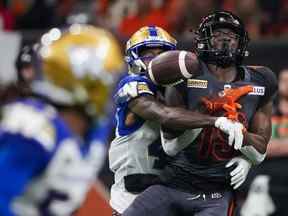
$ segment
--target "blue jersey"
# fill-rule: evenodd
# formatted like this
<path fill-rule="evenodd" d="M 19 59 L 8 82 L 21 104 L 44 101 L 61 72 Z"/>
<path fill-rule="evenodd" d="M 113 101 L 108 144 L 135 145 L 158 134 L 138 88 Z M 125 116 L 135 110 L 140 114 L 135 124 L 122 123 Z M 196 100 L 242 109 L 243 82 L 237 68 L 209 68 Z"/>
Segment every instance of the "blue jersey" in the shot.
<path fill-rule="evenodd" d="M 131 112 L 129 108 L 129 103 L 136 98 L 150 96 L 157 98 L 160 93 L 159 89 L 146 77 L 143 75 L 128 75 L 120 81 L 114 98 L 116 106 L 116 119 L 117 123 L 116 130 L 116 136 L 110 145 L 109 154 L 109 163 L 110 169 L 115 173 L 115 182 L 111 189 L 111 198 L 110 203 L 113 208 L 114 209 L 121 213 L 132 203 L 137 193 L 139 193 L 153 183 L 156 177 L 160 174 L 166 159 L 164 152 L 162 149 L 160 138 L 160 125 L 158 122 L 146 120 Z M 127 125 L 127 118 L 133 119 Z"/>
<path fill-rule="evenodd" d="M 0 125 L 0 174 L 2 172 L 0 188 L 0 215 L 6 216 L 19 215 L 69 215 L 80 206 L 85 197 L 87 191 L 91 185 L 95 178 L 97 166 L 99 163 L 99 145 L 94 144 L 86 145 L 73 134 L 54 108 L 36 99 L 26 99 L 5 105 L 2 110 L 2 117 Z M 92 133 L 93 138 L 98 134 Z"/>
<path fill-rule="evenodd" d="M 145 120 L 139 117 L 136 117 L 135 122 L 130 126 L 125 125 L 125 120 L 127 116 L 129 110 L 128 105 L 130 101 L 138 97 L 147 95 L 151 95 L 155 97 L 157 96 L 159 90 L 146 76 L 142 75 L 128 75 L 121 80 L 117 88 L 117 91 L 114 97 L 116 105 L 116 119 L 117 123 L 116 132 L 118 135 L 123 136 L 128 135 L 134 132 L 138 129 L 144 124 Z"/>

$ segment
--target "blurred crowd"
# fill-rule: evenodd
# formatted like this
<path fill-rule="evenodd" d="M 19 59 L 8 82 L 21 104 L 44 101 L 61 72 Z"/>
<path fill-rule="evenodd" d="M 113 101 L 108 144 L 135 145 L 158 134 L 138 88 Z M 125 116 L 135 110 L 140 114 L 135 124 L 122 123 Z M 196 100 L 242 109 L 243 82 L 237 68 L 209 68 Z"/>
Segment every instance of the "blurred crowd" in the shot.
<path fill-rule="evenodd" d="M 118 33 L 124 38 L 128 37 L 139 28 L 148 24 L 152 24 L 160 26 L 172 33 L 181 36 L 186 35 L 188 31 L 196 28 L 202 16 L 212 11 L 219 9 L 223 9 L 232 11 L 241 17 L 244 21 L 252 39 L 258 39 L 276 37 L 285 37 L 288 33 L 288 0 L 237 0 L 233 1 L 227 0 L 131 0 L 30 0 L 1 0 L 0 5 L 0 26 L 5 30 L 32 30 L 48 29 L 55 26 L 61 27 L 74 22 L 90 23 L 99 26 L 104 26 Z"/>

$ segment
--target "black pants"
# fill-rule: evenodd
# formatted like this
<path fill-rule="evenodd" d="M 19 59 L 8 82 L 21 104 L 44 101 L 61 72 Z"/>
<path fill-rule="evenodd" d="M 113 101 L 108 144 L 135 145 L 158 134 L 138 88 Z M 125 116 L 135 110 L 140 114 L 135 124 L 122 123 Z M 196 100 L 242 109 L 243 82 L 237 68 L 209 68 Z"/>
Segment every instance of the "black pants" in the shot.
<path fill-rule="evenodd" d="M 234 207 L 235 206 L 233 192 L 231 191 L 220 191 L 207 193 L 203 193 L 193 194 L 180 191 L 161 185 L 155 185 L 151 186 L 138 196 L 132 204 L 121 216 L 193 216 L 225 216 L 223 215 L 231 216 L 233 215 Z"/>

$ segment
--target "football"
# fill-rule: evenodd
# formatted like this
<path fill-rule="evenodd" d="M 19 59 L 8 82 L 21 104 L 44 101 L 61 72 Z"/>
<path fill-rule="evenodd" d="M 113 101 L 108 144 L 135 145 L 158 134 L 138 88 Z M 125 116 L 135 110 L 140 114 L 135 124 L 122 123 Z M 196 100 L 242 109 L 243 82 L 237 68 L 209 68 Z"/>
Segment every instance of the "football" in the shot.
<path fill-rule="evenodd" d="M 174 85 L 180 82 L 184 79 L 190 78 L 198 72 L 199 63 L 196 55 L 192 52 L 175 50 L 176 51 L 168 51 L 161 54 L 153 59 L 150 63 L 148 67 L 148 76 L 155 84 L 165 86 L 170 85 Z"/>

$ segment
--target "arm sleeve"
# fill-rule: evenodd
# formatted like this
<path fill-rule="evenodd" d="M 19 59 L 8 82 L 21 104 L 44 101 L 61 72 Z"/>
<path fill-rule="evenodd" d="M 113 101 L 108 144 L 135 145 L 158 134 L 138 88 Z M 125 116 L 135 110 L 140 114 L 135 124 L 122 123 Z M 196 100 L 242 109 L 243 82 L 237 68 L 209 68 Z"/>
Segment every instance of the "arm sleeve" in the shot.
<path fill-rule="evenodd" d="M 4 133 L 0 134 L 0 173 L 2 173 L 1 177 L 0 192 L 0 215 L 6 216 L 7 215 L 13 215 L 12 206 L 12 201 L 24 191 L 26 186 L 32 178 L 42 172 L 42 171 L 46 166 L 49 158 L 48 153 L 44 150 L 43 146 L 37 143 L 37 141 L 25 138 L 21 135 L 17 135 Z"/>

